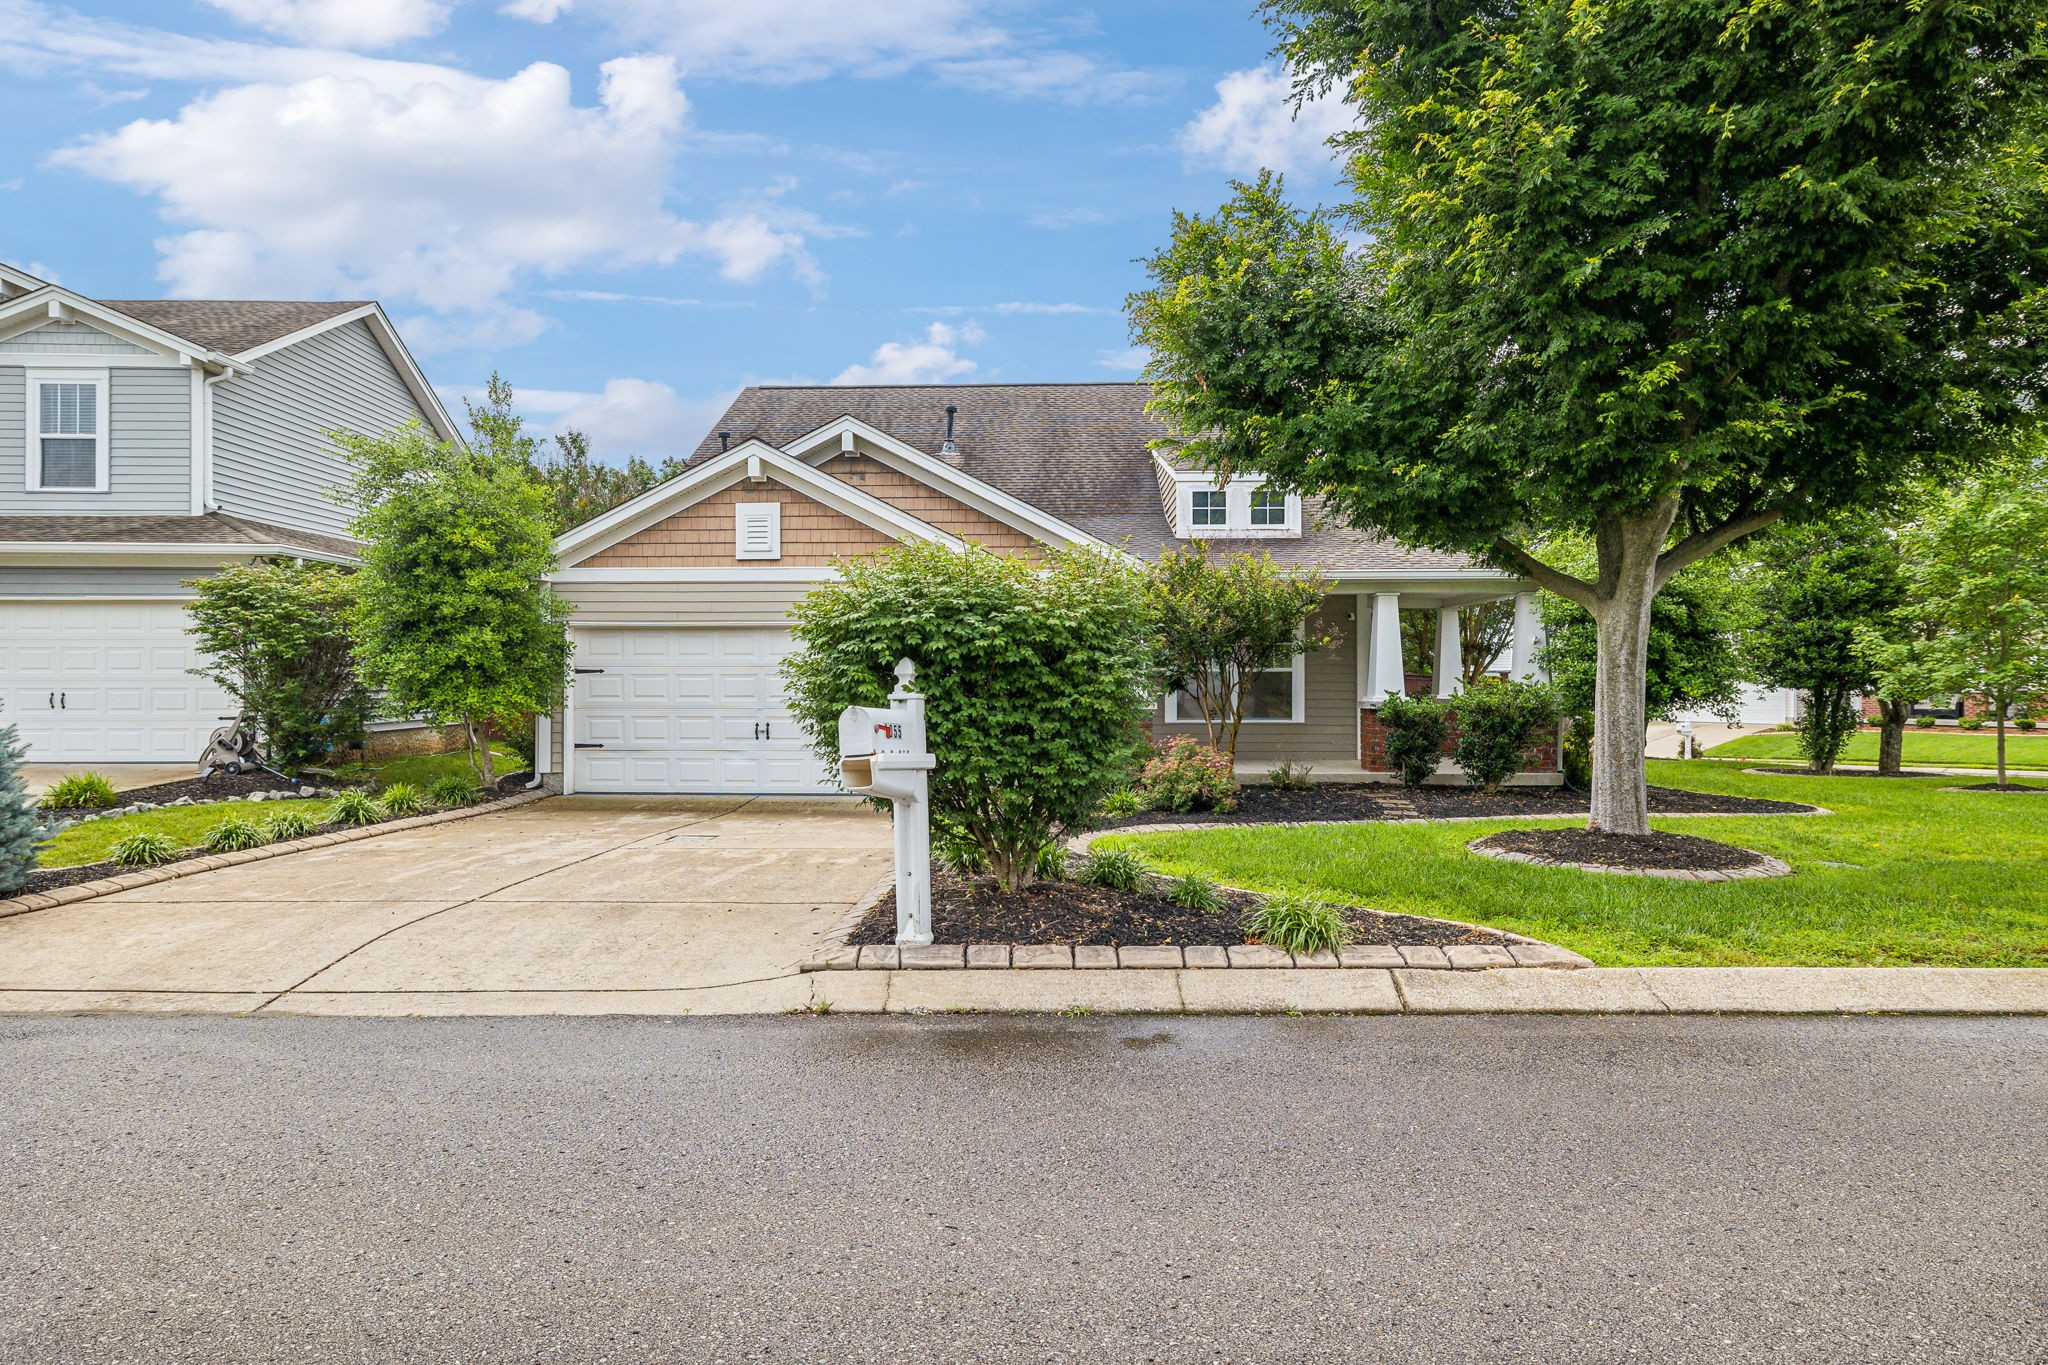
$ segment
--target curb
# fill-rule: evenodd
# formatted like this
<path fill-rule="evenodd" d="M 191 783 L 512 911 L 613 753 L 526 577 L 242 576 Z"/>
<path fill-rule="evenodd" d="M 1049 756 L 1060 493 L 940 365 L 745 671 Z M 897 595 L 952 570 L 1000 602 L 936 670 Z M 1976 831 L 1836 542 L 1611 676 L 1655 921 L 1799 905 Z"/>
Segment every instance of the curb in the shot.
<path fill-rule="evenodd" d="M 1336 950 L 1297 955 L 1262 944 L 1125 946 L 973 944 L 831 946 L 798 966 L 801 972 L 966 970 L 973 971 L 1112 970 L 1242 970 L 1317 972 L 1338 969 L 1393 970 L 1581 969 L 1593 967 L 1591 960 L 1569 950 L 1531 940 L 1507 945 L 1346 945 Z"/>
<path fill-rule="evenodd" d="M 205 872 L 402 831 L 458 821 L 526 805 L 554 794 L 546 791 L 532 791 L 470 807 L 405 818 L 376 825 L 336 830 L 247 850 L 182 859 L 177 862 L 0 901 L 0 918 L 60 907 L 120 891 L 171 881 Z"/>

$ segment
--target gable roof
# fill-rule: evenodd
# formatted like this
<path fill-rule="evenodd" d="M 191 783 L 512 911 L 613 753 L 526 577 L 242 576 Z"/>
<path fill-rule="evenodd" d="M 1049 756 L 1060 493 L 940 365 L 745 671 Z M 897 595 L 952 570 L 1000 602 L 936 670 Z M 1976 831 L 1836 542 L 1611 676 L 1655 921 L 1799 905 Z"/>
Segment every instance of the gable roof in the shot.
<path fill-rule="evenodd" d="M 364 301 L 165 300 L 99 300 L 102 304 L 158 328 L 226 354 L 236 355 L 340 315 L 367 307 Z"/>
<path fill-rule="evenodd" d="M 1164 423 L 1144 409 L 1152 390 L 1143 382 L 1095 382 L 876 386 L 754 386 L 742 391 L 692 456 L 692 462 L 719 455 L 719 431 L 727 432 L 735 446 L 752 438 L 782 449 L 842 416 L 854 417 L 958 471 L 1059 519 L 1098 540 L 1149 560 L 1189 542 L 1175 538 L 1161 501 L 1151 442 L 1168 434 Z M 1301 538 L 1259 538 L 1255 546 L 1283 564 L 1319 568 L 1332 575 L 1419 576 L 1458 574 L 1513 579 L 1466 556 L 1414 548 L 1322 519 L 1320 499 L 1304 498 Z M 943 452 L 947 405 L 955 406 L 954 453 Z"/>
<path fill-rule="evenodd" d="M 359 551 L 355 541 L 300 529 L 277 526 L 215 511 L 199 515 L 120 516 L 95 515 L 9 516 L 0 519 L 0 544 L 53 551 L 70 547 L 187 547 L 200 546 L 241 547 L 264 553 L 289 554 L 300 552 L 324 558 L 353 560 Z"/>

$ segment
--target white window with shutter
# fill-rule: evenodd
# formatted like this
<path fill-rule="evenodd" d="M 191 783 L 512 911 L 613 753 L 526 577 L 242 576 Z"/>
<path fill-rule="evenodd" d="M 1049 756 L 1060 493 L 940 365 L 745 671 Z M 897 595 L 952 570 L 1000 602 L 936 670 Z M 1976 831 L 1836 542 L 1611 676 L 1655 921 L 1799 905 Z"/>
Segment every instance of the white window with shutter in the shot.
<path fill-rule="evenodd" d="M 27 415 L 28 427 L 26 485 L 29 492 L 108 492 L 107 426 L 108 422 L 108 372 L 103 370 L 33 370 L 27 374 Z"/>
<path fill-rule="evenodd" d="M 775 560 L 781 557 L 780 534 L 780 503 L 738 503 L 735 508 L 735 528 L 736 558 L 740 560 Z"/>

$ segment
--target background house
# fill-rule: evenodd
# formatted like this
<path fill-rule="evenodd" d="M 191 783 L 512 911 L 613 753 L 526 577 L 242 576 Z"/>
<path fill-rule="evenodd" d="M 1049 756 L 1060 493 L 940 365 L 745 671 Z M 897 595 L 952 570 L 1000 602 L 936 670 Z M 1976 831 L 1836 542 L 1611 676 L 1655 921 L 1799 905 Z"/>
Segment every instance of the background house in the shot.
<path fill-rule="evenodd" d="M 1177 468 L 1150 448 L 1164 427 L 1145 411 L 1145 384 L 1102 383 L 851 387 L 753 387 L 741 393 L 680 475 L 562 537 L 555 589 L 574 603 L 575 678 L 547 749 L 556 782 L 574 792 L 809 792 L 836 788 L 785 710 L 776 665 L 791 649 L 786 612 L 843 557 L 869 553 L 901 540 L 971 544 L 1029 557 L 1064 544 L 1106 547 L 1145 561 L 1200 537 L 1224 551 L 1256 545 L 1284 564 L 1319 567 L 1332 581 L 1317 622 L 1336 642 L 1262 678 L 1238 747 L 1241 762 L 1254 767 L 1285 759 L 1355 772 L 1379 772 L 1374 705 L 1404 683 L 1398 613 L 1404 607 L 1439 611 L 1439 657 L 1457 658 L 1457 608 L 1513 595 L 1518 603 L 1514 668 L 1530 669 L 1536 632 L 1531 583 L 1458 556 L 1410 549 L 1323 521 L 1317 501 L 1267 490 L 1258 476 L 1217 485 L 1211 475 Z M 1200 723 L 1163 698 L 1157 732 L 1202 734 Z M 1529 779 L 1556 782 L 1554 765 Z"/>
<path fill-rule="evenodd" d="M 323 433 L 337 429 L 377 432 L 417 420 L 448 440 L 460 435 L 379 306 L 375 302 L 95 300 L 0 265 L 0 715 L 17 726 L 39 764 L 192 761 L 230 703 L 188 670 L 197 659 L 185 631 L 186 580 L 231 564 L 278 555 L 349 563 L 355 550 L 333 492 L 347 472 Z"/>

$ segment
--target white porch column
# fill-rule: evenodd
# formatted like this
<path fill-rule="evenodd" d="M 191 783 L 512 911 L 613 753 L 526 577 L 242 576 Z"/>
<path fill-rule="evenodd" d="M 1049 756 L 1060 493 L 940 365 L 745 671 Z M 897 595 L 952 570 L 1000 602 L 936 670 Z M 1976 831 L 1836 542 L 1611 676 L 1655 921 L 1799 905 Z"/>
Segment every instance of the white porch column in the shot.
<path fill-rule="evenodd" d="M 1447 699 L 1455 696 L 1462 688 L 1462 648 L 1459 611 L 1454 607 L 1440 607 L 1437 612 L 1438 622 L 1435 651 L 1435 692 L 1437 697 Z"/>
<path fill-rule="evenodd" d="M 1534 593 L 1523 593 L 1515 595 L 1512 634 L 1512 677 L 1525 681 L 1543 681 L 1536 657 L 1539 626 Z"/>
<path fill-rule="evenodd" d="M 1398 594 L 1382 593 L 1372 595 L 1371 644 L 1368 665 L 1365 705 L 1376 705 L 1392 693 L 1405 692 L 1405 678 L 1402 658 Z"/>

